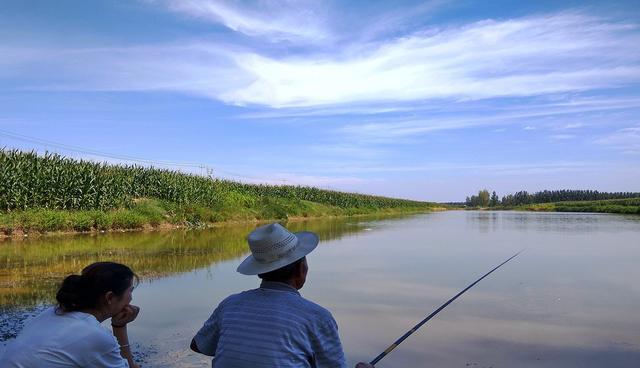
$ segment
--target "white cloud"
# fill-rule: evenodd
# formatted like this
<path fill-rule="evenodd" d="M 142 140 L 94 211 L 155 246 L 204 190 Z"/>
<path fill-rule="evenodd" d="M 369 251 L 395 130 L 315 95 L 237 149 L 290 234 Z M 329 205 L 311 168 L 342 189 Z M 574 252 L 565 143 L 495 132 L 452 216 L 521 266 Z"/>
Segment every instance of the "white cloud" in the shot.
<path fill-rule="evenodd" d="M 575 129 L 580 128 L 584 126 L 584 124 L 580 123 L 572 123 L 568 124 L 561 128 L 566 129 Z"/>
<path fill-rule="evenodd" d="M 558 141 L 559 140 L 568 140 L 572 139 L 576 137 L 575 135 L 567 134 L 557 134 L 549 136 L 550 139 Z"/>
<path fill-rule="evenodd" d="M 391 165 L 387 163 L 380 165 L 337 165 L 332 168 L 325 168 L 323 172 L 330 173 L 350 173 L 354 174 L 389 173 L 452 172 L 462 175 L 478 174 L 499 176 L 506 175 L 543 174 L 569 172 L 592 172 L 597 171 L 604 167 L 612 168 L 616 166 L 610 163 L 600 162 L 578 161 L 558 161 L 554 162 L 536 162 L 512 164 L 507 163 L 495 164 L 460 163 L 442 162 L 431 162 L 427 164 L 413 165 Z"/>
<path fill-rule="evenodd" d="M 640 154 L 640 126 L 635 126 L 618 130 L 612 133 L 597 139 L 595 142 L 629 154 Z"/>
<path fill-rule="evenodd" d="M 280 57 L 263 55 L 254 50 L 217 42 L 186 42 L 138 47 L 59 50 L 4 49 L 0 55 L 0 63 L 6 76 L 34 76 L 36 85 L 19 85 L 23 89 L 38 89 L 174 91 L 204 96 L 237 105 L 259 105 L 271 107 L 316 107 L 343 104 L 373 104 L 436 100 L 463 100 L 544 95 L 565 92 L 576 92 L 629 85 L 640 81 L 640 38 L 635 25 L 622 25 L 579 14 L 562 13 L 557 15 L 528 17 L 504 21 L 483 21 L 460 27 L 428 30 L 405 37 L 367 45 L 352 45 L 344 49 L 333 49 L 320 54 L 290 53 Z M 236 21 L 235 28 L 277 34 L 280 29 L 314 29 L 313 25 L 289 25 L 261 31 L 260 24 Z M 236 9 L 230 4 L 191 0 L 174 6 L 213 9 Z M 230 25 L 234 13 L 230 11 L 226 19 Z M 268 22 L 268 13 L 257 13 Z"/>
<path fill-rule="evenodd" d="M 0 49 L 0 65 L 5 67 L 0 72 L 0 77 L 5 74 L 24 77 L 27 82 L 15 88 L 30 90 L 59 90 L 138 91 L 165 91 L 180 92 L 216 98 L 231 86 L 249 83 L 252 79 L 244 74 L 238 73 L 233 61 L 234 51 L 232 47 L 197 42 L 113 48 L 67 49 L 40 49 L 36 51 L 9 49 Z M 31 82 L 30 76 L 37 76 L 38 82 Z M 15 59 L 20 59 L 20 63 L 14 62 Z M 41 64 L 44 59 L 47 65 Z M 25 55 L 31 55 L 28 60 Z"/>
<path fill-rule="evenodd" d="M 430 31 L 372 46 L 368 54 L 359 53 L 348 58 L 314 57 L 310 59 L 302 57 L 277 60 L 251 53 L 238 58 L 239 67 L 256 78 L 250 85 L 225 93 L 221 98 L 230 103 L 253 103 L 277 107 L 318 105 L 367 101 L 403 101 L 440 98 L 473 99 L 508 96 L 526 96 L 620 86 L 640 80 L 639 53 L 633 45 L 640 43 L 640 36 L 627 32 L 629 27 L 611 24 L 589 17 L 572 14 L 562 14 L 554 16 L 526 18 L 502 22 L 488 21 L 471 24 L 465 27 Z"/>
<path fill-rule="evenodd" d="M 322 7 L 323 3 L 315 1 L 266 0 L 262 1 L 244 2 L 217 0 L 164 0 L 169 9 L 189 15 L 222 24 L 230 29 L 250 36 L 270 39 L 274 41 L 291 40 L 295 41 L 316 42 L 326 40 L 332 37 L 329 31 L 324 25 L 325 11 Z"/>
<path fill-rule="evenodd" d="M 612 98 L 608 104 L 598 100 L 594 105 L 584 104 L 554 104 L 550 105 L 540 104 L 516 104 L 504 109 L 487 109 L 462 113 L 451 107 L 447 114 L 432 116 L 425 114 L 420 118 L 391 117 L 379 119 L 375 122 L 357 123 L 352 123 L 336 129 L 337 134 L 348 136 L 351 142 L 368 143 L 398 142 L 398 139 L 423 135 L 438 131 L 485 126 L 495 126 L 496 130 L 503 126 L 517 124 L 524 124 L 531 121 L 538 122 L 547 119 L 557 119 L 562 121 L 564 117 L 579 114 L 582 120 L 592 125 L 608 122 L 608 118 L 603 118 L 600 113 L 604 111 L 614 111 L 620 109 L 631 109 L 640 107 L 640 101 L 618 101 Z M 538 128 L 530 125 L 525 125 L 524 130 L 531 131 Z M 593 116 L 587 114 L 593 112 Z"/>

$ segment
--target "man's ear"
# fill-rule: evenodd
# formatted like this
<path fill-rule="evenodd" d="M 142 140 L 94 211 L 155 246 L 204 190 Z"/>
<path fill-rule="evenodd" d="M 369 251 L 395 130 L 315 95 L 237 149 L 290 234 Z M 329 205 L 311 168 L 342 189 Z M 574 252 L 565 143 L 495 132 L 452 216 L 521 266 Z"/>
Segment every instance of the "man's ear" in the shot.
<path fill-rule="evenodd" d="M 115 293 L 112 292 L 114 291 L 108 291 L 104 296 L 106 305 L 110 305 L 115 301 L 116 297 Z"/>

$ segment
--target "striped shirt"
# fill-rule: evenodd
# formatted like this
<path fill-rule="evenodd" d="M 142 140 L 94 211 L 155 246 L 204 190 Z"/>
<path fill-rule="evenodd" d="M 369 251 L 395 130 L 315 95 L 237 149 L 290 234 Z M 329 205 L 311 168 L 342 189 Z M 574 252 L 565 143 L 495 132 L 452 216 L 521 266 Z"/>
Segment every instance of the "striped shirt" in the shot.
<path fill-rule="evenodd" d="M 259 288 L 232 295 L 222 301 L 194 338 L 199 351 L 207 355 L 214 356 L 211 367 L 218 368 L 294 367 L 343 368 L 346 364 L 336 322 L 328 310 L 302 297 L 296 289 L 284 283 L 263 281 Z"/>

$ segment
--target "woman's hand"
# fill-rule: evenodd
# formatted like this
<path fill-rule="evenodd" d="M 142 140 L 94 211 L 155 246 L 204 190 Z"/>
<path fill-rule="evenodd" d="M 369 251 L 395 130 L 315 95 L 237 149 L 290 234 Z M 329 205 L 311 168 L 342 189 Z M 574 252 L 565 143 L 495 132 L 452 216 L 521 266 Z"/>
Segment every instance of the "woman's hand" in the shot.
<path fill-rule="evenodd" d="M 132 322 L 136 318 L 139 313 L 140 309 L 138 306 L 133 305 L 129 305 L 125 306 L 122 310 L 111 317 L 111 322 L 112 326 L 119 327 L 125 326 L 127 323 Z"/>

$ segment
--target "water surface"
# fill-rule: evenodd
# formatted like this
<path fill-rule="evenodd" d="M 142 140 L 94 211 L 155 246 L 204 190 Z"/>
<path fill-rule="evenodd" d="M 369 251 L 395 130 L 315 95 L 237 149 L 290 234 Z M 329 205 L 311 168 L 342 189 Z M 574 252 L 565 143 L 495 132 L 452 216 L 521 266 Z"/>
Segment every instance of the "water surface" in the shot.
<path fill-rule="evenodd" d="M 346 219 L 288 224 L 292 229 L 317 231 L 323 242 L 308 258 L 310 270 L 302 295 L 330 309 L 338 322 L 350 366 L 361 360 L 369 361 L 412 326 L 482 274 L 524 247 L 526 251 L 465 294 L 379 363 L 377 367 L 445 366 L 449 367 L 640 367 L 640 286 L 636 285 L 640 277 L 640 217 L 596 214 L 496 212 L 460 212 L 456 211 L 390 219 Z M 69 237 L 0 243 L 0 307 L 7 311 L 23 310 L 51 302 L 57 284 L 65 274 L 79 271 L 84 265 L 97 260 L 114 260 L 130 264 L 144 279 L 134 294 L 134 303 L 142 307 L 141 316 L 131 325 L 130 338 L 147 352 L 146 367 L 208 367 L 209 359 L 190 352 L 187 347 L 192 336 L 219 301 L 230 294 L 258 286 L 259 279 L 238 274 L 234 270 L 246 254 L 245 238 L 253 224 L 199 231 Z"/>

